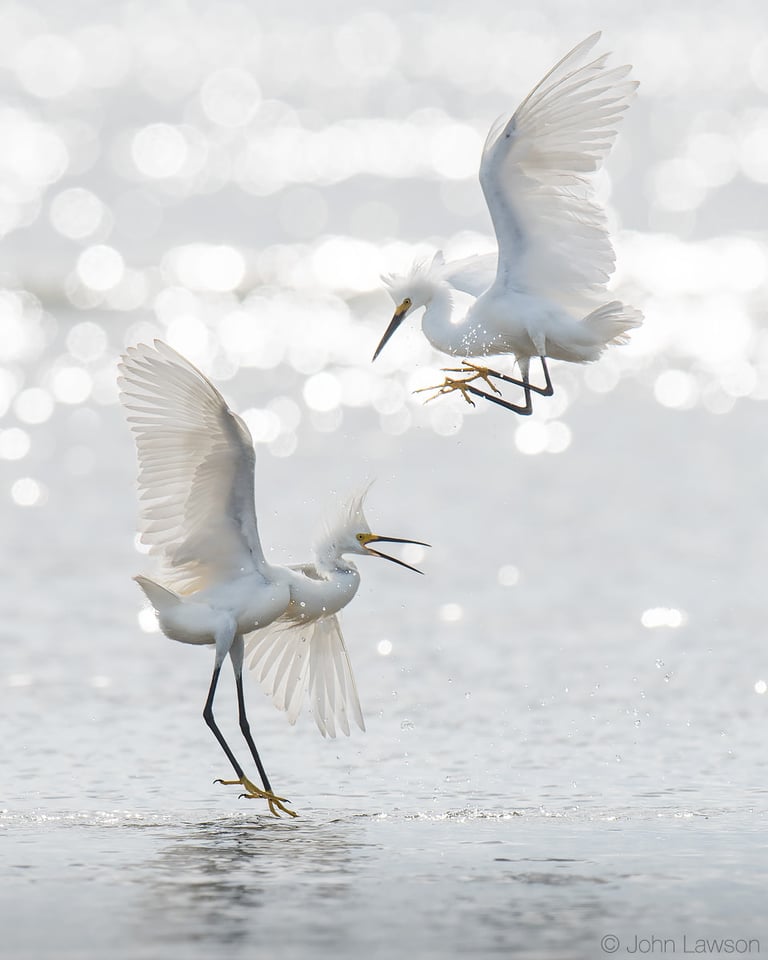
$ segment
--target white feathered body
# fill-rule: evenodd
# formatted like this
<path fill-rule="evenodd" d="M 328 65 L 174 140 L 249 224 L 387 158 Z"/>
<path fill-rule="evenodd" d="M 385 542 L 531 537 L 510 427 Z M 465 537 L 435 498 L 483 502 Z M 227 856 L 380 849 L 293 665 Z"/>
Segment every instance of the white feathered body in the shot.
<path fill-rule="evenodd" d="M 446 263 L 439 252 L 431 264 L 417 263 L 408 277 L 386 277 L 393 301 L 409 313 L 423 306 L 422 331 L 435 348 L 447 355 L 473 357 L 512 353 L 526 370 L 530 358 L 538 355 L 580 363 L 597 359 L 607 345 L 626 342 L 628 332 L 642 323 L 641 312 L 612 299 L 605 288 L 616 264 L 604 210 L 596 200 L 592 174 L 600 168 L 613 143 L 621 118 L 635 94 L 637 83 L 629 79 L 630 66 L 609 66 L 607 54 L 592 55 L 600 36 L 597 32 L 576 46 L 535 86 L 511 117 L 503 116 L 492 126 L 483 149 L 479 177 L 497 239 L 497 253 Z M 457 292 L 469 294 L 474 301 L 462 317 L 457 307 Z"/>
<path fill-rule="evenodd" d="M 139 461 L 140 536 L 162 563 L 162 583 L 143 575 L 135 578 L 156 611 L 163 634 L 185 644 L 215 644 L 218 656 L 227 652 L 238 637 L 247 638 L 248 657 L 264 689 L 294 724 L 308 694 L 313 715 L 324 737 L 350 731 L 349 716 L 364 730 L 364 723 L 349 658 L 336 615 L 354 596 L 360 583 L 355 565 L 341 558 L 344 552 L 362 552 L 355 535 L 369 530 L 362 512 L 362 494 L 347 504 L 341 521 L 328 533 L 317 552 L 317 563 L 291 567 L 268 564 L 260 544 L 253 495 L 255 457 L 252 440 L 245 423 L 230 410 L 220 393 L 200 371 L 161 341 L 129 348 L 120 365 L 121 398 L 136 438 Z"/>
<path fill-rule="evenodd" d="M 513 354 L 521 361 L 534 356 L 542 356 L 578 363 L 595 361 L 608 345 L 624 343 L 629 330 L 641 323 L 640 312 L 617 301 L 605 303 L 584 317 L 579 317 L 554 300 L 541 295 L 518 289 L 501 281 L 494 283 L 472 303 L 463 318 L 457 319 L 452 310 L 452 296 L 448 285 L 437 281 L 422 319 L 422 332 L 436 349 L 451 356 L 474 357 Z"/>
<path fill-rule="evenodd" d="M 260 572 L 250 572 L 240 577 L 187 595 L 178 593 L 145 576 L 135 577 L 157 614 L 160 628 L 167 637 L 179 642 L 198 645 L 214 644 L 223 633 L 229 632 L 234 635 L 249 633 L 273 621 L 285 612 L 290 603 L 290 590 L 285 577 L 267 579 Z"/>

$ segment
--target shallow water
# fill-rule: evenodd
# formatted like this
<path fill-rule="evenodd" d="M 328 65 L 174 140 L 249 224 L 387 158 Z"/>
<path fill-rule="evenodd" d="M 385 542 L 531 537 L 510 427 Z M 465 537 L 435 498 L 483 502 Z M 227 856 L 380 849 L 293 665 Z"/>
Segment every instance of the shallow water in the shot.
<path fill-rule="evenodd" d="M 766 700 L 754 688 L 765 675 L 763 600 L 751 587 L 750 572 L 765 564 L 765 520 L 757 511 L 767 464 L 742 439 L 759 426 L 760 405 L 742 405 L 739 434 L 714 414 L 667 412 L 628 389 L 626 394 L 573 408 L 574 444 L 557 458 L 523 457 L 469 479 L 471 465 L 510 442 L 505 416 L 478 418 L 460 441 L 413 432 L 397 439 L 396 461 L 409 465 L 394 478 L 386 466 L 370 497 L 376 527 L 426 538 L 435 546 L 422 563 L 425 579 L 374 561 L 365 565 L 360 593 L 343 620 L 369 730 L 341 741 L 322 741 L 307 715 L 292 729 L 252 684 L 249 690 L 253 729 L 272 779 L 302 816 L 296 821 L 272 821 L 260 806 L 211 781 L 229 771 L 201 717 L 211 656 L 138 630 L 134 616 L 140 604 L 128 574 L 142 567 L 131 543 L 130 448 L 116 409 L 109 408 L 96 436 L 102 451 L 84 501 L 74 484 L 48 476 L 52 496 L 36 510 L 11 512 L 10 555 L 33 565 L 5 565 L 16 597 L 30 597 L 29 569 L 38 569 L 43 590 L 12 608 L 2 630 L 8 673 L 3 701 L 13 734 L 3 740 L 4 802 L 0 816 L 5 957 L 151 957 L 171 948 L 191 957 L 273 951 L 283 956 L 442 955 L 600 956 L 600 937 L 619 936 L 622 954 L 638 938 L 661 937 L 683 952 L 683 937 L 764 938 L 766 762 L 762 732 Z M 266 512 L 263 537 L 274 542 L 273 525 L 299 540 L 308 500 L 363 426 L 325 436 L 323 451 L 260 463 L 258 498 L 279 512 Z M 217 712 L 237 751 L 234 696 L 225 676 Z M 685 611 L 678 627 L 643 627 L 641 614 L 656 607 Z M 654 449 L 616 451 L 632 423 L 643 423 Z M 54 514 L 69 518 L 58 534 L 88 544 L 77 556 L 62 542 L 48 552 Z M 520 571 L 517 586 L 500 586 L 496 569 L 514 562 Z M 437 489 L 456 509 L 428 510 Z M 444 602 L 460 605 L 460 619 L 445 621 Z M 739 503 L 722 502 L 721 490 L 740 488 Z M 393 645 L 386 657 L 378 652 L 382 637 Z"/>
<path fill-rule="evenodd" d="M 4 585 L 0 638 L 0 957 L 17 960 L 240 956 L 581 958 L 765 952 L 768 670 L 762 571 L 767 568 L 768 247 L 763 214 L 767 164 L 765 9 L 758 3 L 637 7 L 548 3 L 527 10 L 486 1 L 419 9 L 395 1 L 362 13 L 355 4 L 291 4 L 267 16 L 233 5 L 102 4 L 98 23 L 78 5 L 6 4 L 0 42 L 8 60 L 2 177 L 3 288 L 0 292 L 0 581 Z M 250 426 L 257 446 L 257 504 L 264 547 L 278 563 L 306 559 L 324 512 L 375 477 L 366 509 L 374 531 L 432 543 L 415 562 L 426 575 L 361 560 L 363 586 L 342 617 L 368 732 L 324 742 L 306 715 L 291 729 L 252 682 L 247 688 L 252 729 L 271 779 L 301 817 L 278 821 L 214 780 L 230 772 L 201 715 L 212 663 L 210 652 L 173 644 L 154 632 L 131 576 L 151 566 L 135 549 L 135 450 L 115 398 L 115 361 L 125 345 L 160 335 L 212 374 Z M 618 291 L 647 315 L 631 343 L 586 369 L 552 368 L 557 391 L 526 421 L 449 398 L 424 406 L 412 391 L 437 380 L 440 362 L 411 325 L 372 366 L 368 361 L 392 310 L 378 277 L 440 247 L 456 256 L 487 249 L 489 225 L 475 177 L 476 154 L 490 120 L 517 100 L 557 55 L 597 27 L 643 82 L 600 186 L 618 226 Z M 216 706 L 220 725 L 242 759 L 232 683 L 224 673 Z"/>
<path fill-rule="evenodd" d="M 622 956 L 638 938 L 660 937 L 683 945 L 708 936 L 757 939 L 764 933 L 758 884 L 765 879 L 765 846 L 755 842 L 755 822 L 738 815 L 692 816 L 656 815 L 601 818 L 551 817 L 529 810 L 522 816 L 464 811 L 443 817 L 364 815 L 327 811 L 299 824 L 264 821 L 250 815 L 198 810 L 196 815 L 154 817 L 114 813 L 13 825 L 18 845 L 2 897 L 13 919 L 4 936 L 6 956 L 158 956 L 168 948 L 195 958 L 221 953 L 238 957 L 269 952 L 284 956 L 396 956 L 405 948 L 419 956 L 599 956 L 601 937 L 618 937 Z M 45 930 L 35 905 L 46 904 Z"/>

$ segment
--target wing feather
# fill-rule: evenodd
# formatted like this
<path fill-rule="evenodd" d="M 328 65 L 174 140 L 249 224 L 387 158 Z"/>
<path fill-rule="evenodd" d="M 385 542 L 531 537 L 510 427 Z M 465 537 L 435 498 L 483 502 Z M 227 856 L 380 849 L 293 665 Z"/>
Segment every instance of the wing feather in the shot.
<path fill-rule="evenodd" d="M 437 276 L 447 281 L 455 288 L 476 297 L 489 288 L 493 281 L 497 271 L 498 256 L 495 252 L 490 254 L 475 255 L 441 264 L 436 267 Z"/>
<path fill-rule="evenodd" d="M 163 342 L 156 339 L 153 346 L 141 344 L 127 350 L 119 365 L 120 398 L 128 414 L 127 419 L 136 438 L 139 465 L 140 539 L 163 559 L 167 580 L 180 590 L 196 590 L 246 570 L 256 570 L 264 561 L 255 514 L 253 490 L 255 457 L 251 437 L 243 421 L 229 409 L 221 394 L 199 370 Z"/>
<path fill-rule="evenodd" d="M 317 726 L 322 736 L 334 738 L 338 730 L 348 736 L 351 716 L 362 731 L 366 729 L 350 661 L 337 616 L 331 615 L 320 619 L 300 622 L 282 617 L 265 629 L 249 634 L 245 639 L 246 661 L 277 708 L 287 712 L 289 723 L 294 724 L 307 697 Z"/>
<path fill-rule="evenodd" d="M 499 272 L 519 289 L 547 294 L 572 304 L 585 302 L 603 286 L 614 270 L 614 254 L 607 230 L 604 210 L 594 201 L 594 186 L 587 176 L 599 169 L 614 141 L 619 123 L 638 86 L 628 78 L 631 66 L 607 67 L 608 53 L 589 60 L 589 55 L 601 36 L 597 32 L 578 45 L 556 64 L 527 96 L 510 119 L 501 118 L 490 130 L 481 161 L 480 181 L 491 215 L 499 247 Z"/>

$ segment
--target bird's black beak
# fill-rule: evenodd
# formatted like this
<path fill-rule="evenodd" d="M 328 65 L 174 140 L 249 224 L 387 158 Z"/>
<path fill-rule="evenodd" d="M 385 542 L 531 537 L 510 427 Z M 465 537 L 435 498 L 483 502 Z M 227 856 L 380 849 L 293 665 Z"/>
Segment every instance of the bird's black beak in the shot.
<path fill-rule="evenodd" d="M 410 306 L 410 302 L 407 301 L 400 304 L 395 311 L 391 321 L 385 332 L 374 353 L 372 358 L 372 362 L 376 360 L 378 356 L 386 344 L 398 328 L 404 319 Z"/>
<path fill-rule="evenodd" d="M 360 542 L 371 555 L 386 559 L 421 575 L 422 571 L 397 558 L 382 553 L 371 548 L 369 544 L 373 543 L 386 542 L 419 545 L 417 546 L 431 547 L 426 543 L 407 539 L 379 536 L 372 534 L 362 534 L 358 536 Z"/>

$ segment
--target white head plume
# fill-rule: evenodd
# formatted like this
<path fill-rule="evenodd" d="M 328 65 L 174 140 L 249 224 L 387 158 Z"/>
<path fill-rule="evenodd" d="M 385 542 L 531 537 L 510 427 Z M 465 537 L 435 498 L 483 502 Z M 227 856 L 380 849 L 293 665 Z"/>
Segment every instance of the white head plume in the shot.
<path fill-rule="evenodd" d="M 396 304 L 400 305 L 406 297 L 413 301 L 414 307 L 426 304 L 431 298 L 436 284 L 443 279 L 441 271 L 445 264 L 443 252 L 439 250 L 430 258 L 419 258 L 414 261 L 410 270 L 404 274 L 383 274 L 381 279 Z"/>

